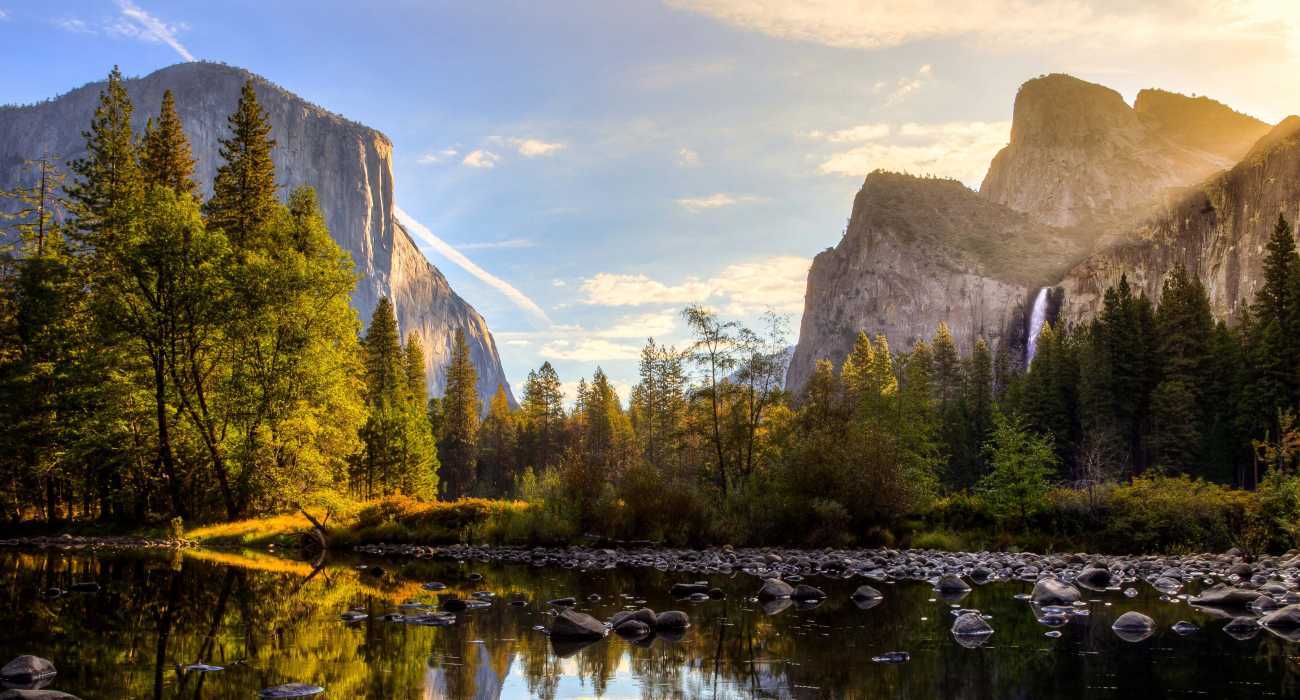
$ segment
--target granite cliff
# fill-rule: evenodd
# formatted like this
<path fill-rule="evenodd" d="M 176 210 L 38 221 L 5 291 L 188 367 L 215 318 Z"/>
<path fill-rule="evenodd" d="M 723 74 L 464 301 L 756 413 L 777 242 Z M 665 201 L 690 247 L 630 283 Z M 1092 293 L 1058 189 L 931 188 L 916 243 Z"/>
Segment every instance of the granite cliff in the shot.
<path fill-rule="evenodd" d="M 216 63 L 191 62 L 167 67 L 144 77 L 123 81 L 136 107 L 136 129 L 142 132 L 146 118 L 156 114 L 164 89 L 172 90 L 196 159 L 196 179 L 208 195 L 219 161 L 217 141 L 227 135 L 226 117 L 235 107 L 242 84 L 252 77 L 261 103 L 271 120 L 278 180 L 286 194 L 298 185 L 310 185 L 317 190 L 332 236 L 352 257 L 360 279 L 351 301 L 365 323 L 382 295 L 392 298 L 402 334 L 419 333 L 424 344 L 429 387 L 435 395 L 441 395 L 456 329 L 464 330 L 479 374 L 479 393 L 486 400 L 501 383 L 509 390 L 491 333 L 483 317 L 453 291 L 442 273 L 426 259 L 394 216 L 392 144 L 382 133 L 322 109 L 248 71 Z M 94 83 L 36 105 L 0 108 L 0 189 L 14 187 L 24 176 L 23 162 L 49 152 L 66 161 L 84 154 L 83 131 L 87 128 L 103 83 Z"/>
<path fill-rule="evenodd" d="M 1131 107 L 1114 90 L 1063 75 L 1049 75 L 1026 82 L 1017 94 L 1009 144 L 994 157 L 978 194 L 953 181 L 876 172 L 866 177 L 841 242 L 815 257 L 809 275 L 799 339 L 787 378 L 787 389 L 800 390 L 819 358 L 841 363 L 858 331 L 885 334 L 894 350 L 908 349 L 917 339 L 930 337 L 941 320 L 948 323 L 961 351 L 968 352 L 978 336 L 1023 361 L 1031 306 L 1043 287 L 1050 320 L 1086 321 L 1097 311 L 1099 295 L 1123 273 L 1149 295 L 1156 297 L 1167 273 L 1181 263 L 1205 280 L 1216 316 L 1230 320 L 1258 286 L 1264 245 L 1280 211 L 1300 220 L 1300 119 L 1293 117 L 1273 128 L 1210 99 L 1144 89 Z"/>

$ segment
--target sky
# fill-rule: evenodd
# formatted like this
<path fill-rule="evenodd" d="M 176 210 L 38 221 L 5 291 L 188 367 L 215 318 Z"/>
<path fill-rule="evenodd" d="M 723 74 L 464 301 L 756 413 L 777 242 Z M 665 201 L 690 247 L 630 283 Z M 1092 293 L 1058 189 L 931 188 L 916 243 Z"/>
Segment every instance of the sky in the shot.
<path fill-rule="evenodd" d="M 877 168 L 955 178 L 977 189 L 991 157 L 1007 140 L 1017 86 L 1037 75 L 1061 71 L 1112 87 L 1130 100 L 1147 86 L 1208 96 L 1272 123 L 1300 110 L 1300 21 L 1292 0 L 1101 2 L 1078 0 L 987 0 L 977 3 L 930 0 L 617 0 L 522 2 L 150 0 L 0 0 L 0 49 L 6 68 L 0 103 L 32 103 L 104 77 L 113 64 L 136 76 L 185 60 L 215 60 L 249 69 L 319 105 L 384 132 L 394 143 L 396 201 L 427 256 L 490 323 L 509 379 L 517 392 L 529 370 L 550 359 L 569 387 L 601 365 L 626 398 L 646 337 L 681 347 L 689 342 L 680 311 L 694 302 L 752 326 L 766 310 L 788 316 L 793 344 L 801 316 L 807 269 L 813 256 L 838 242 L 864 175 Z"/>

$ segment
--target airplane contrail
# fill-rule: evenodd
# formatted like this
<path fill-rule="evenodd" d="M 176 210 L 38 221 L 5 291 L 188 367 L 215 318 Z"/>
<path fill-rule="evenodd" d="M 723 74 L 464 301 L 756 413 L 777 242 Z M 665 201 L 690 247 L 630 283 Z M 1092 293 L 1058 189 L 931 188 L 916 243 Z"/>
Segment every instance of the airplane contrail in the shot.
<path fill-rule="evenodd" d="M 399 207 L 394 204 L 394 212 L 401 225 L 419 239 L 437 252 L 481 281 L 497 290 L 544 328 L 551 327 L 553 323 L 544 310 L 526 295 L 509 283 L 485 270 L 470 260 L 463 254 L 441 239 Z"/>

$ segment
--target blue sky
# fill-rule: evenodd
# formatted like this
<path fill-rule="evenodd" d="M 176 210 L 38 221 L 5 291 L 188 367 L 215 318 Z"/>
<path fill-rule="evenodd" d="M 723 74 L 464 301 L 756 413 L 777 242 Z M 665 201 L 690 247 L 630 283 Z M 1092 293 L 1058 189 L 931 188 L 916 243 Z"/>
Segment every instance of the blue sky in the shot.
<path fill-rule="evenodd" d="M 683 344 L 680 307 L 696 300 L 749 323 L 768 307 L 786 315 L 797 333 L 807 264 L 816 253 L 838 241 L 860 180 L 875 167 L 952 176 L 976 188 L 991 156 L 1007 140 L 1015 90 L 1024 80 L 1047 72 L 1066 72 L 1113 87 L 1130 99 L 1144 86 L 1205 94 L 1271 122 L 1300 109 L 1300 24 L 1289 1 L 1202 2 L 1167 0 L 1145 3 L 1068 0 L 989 0 L 977 6 L 933 0 L 810 0 L 806 3 L 711 0 L 552 2 L 162 2 L 158 0 L 0 1 L 0 40 L 7 68 L 0 103 L 34 102 L 102 77 L 115 62 L 129 75 L 141 75 L 190 57 L 243 66 L 331 110 L 381 130 L 394 141 L 398 205 L 480 269 L 519 290 L 514 298 L 432 247 L 426 252 L 459 292 L 487 317 L 516 390 L 529 369 L 549 358 L 569 383 L 600 365 L 625 389 L 635 380 L 635 356 L 646 336 Z"/>

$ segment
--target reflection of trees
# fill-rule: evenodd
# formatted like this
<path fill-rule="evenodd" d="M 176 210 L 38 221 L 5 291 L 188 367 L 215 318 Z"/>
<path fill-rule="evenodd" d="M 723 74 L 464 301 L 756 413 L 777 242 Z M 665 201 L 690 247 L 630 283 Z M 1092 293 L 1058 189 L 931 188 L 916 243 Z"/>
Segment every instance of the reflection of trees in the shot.
<path fill-rule="evenodd" d="M 1144 583 L 1137 599 L 1097 593 L 1115 605 L 1065 625 L 1061 639 L 1047 640 L 1028 603 L 1011 598 L 1028 584 L 979 586 L 959 604 L 991 614 L 995 634 L 984 649 L 962 649 L 948 636 L 952 609 L 922 584 L 881 585 L 887 600 L 867 611 L 848 602 L 856 581 L 820 581 L 831 597 L 816 609 L 791 608 L 771 616 L 747 599 L 759 583 L 745 576 L 723 584 L 729 598 L 696 605 L 668 600 L 666 591 L 681 576 L 641 570 L 584 571 L 418 561 L 397 565 L 397 572 L 379 579 L 363 576 L 347 561 L 314 572 L 310 565 L 271 557 L 203 552 L 174 562 L 141 553 L 109 556 L 0 553 L 0 652 L 47 652 L 61 668 L 60 687 L 92 697 L 216 698 L 246 696 L 259 687 L 295 680 L 323 684 L 331 697 L 408 698 L 497 698 L 507 675 L 522 679 L 530 697 L 556 698 L 562 677 L 576 676 L 591 695 L 609 695 L 614 678 L 635 680 L 639 695 L 648 700 L 679 697 L 1018 698 L 1079 694 L 1099 685 L 1117 688 L 1118 696 L 1161 696 L 1167 688 L 1223 688 L 1227 682 L 1295 695 L 1299 676 L 1293 645 L 1266 632 L 1247 642 L 1232 640 L 1214 621 L 1185 605 L 1160 602 Z M 531 628 L 549 623 L 548 598 L 576 595 L 581 609 L 603 619 L 642 598 L 654 610 L 686 609 L 694 624 L 681 641 L 630 642 L 613 636 L 559 659 L 547 638 Z M 493 607 L 461 613 L 454 627 L 420 627 L 381 620 L 409 598 L 437 602 L 419 583 L 443 580 L 447 594 L 465 598 L 479 589 L 497 595 Z M 1155 637 L 1139 644 L 1123 643 L 1109 628 L 1114 617 L 1129 608 L 1145 611 L 1161 626 Z M 106 587 L 98 594 L 45 599 L 44 589 L 94 579 Z M 898 667 L 872 664 L 869 657 L 892 650 L 910 651 L 912 660 Z M 1195 621 L 1202 631 L 1185 640 L 1166 630 L 1179 618 Z M 177 668 L 198 661 L 227 667 L 222 673 L 182 674 Z M 372 617 L 348 626 L 337 617 L 351 606 L 366 610 Z M 521 593 L 530 604 L 512 608 L 504 602 Z M 466 579 L 471 570 L 486 575 L 479 583 Z M 593 591 L 604 596 L 598 603 L 584 602 Z"/>

